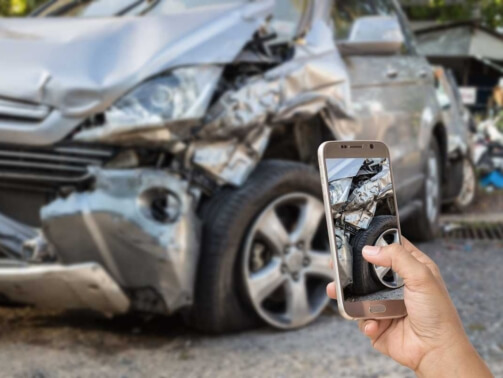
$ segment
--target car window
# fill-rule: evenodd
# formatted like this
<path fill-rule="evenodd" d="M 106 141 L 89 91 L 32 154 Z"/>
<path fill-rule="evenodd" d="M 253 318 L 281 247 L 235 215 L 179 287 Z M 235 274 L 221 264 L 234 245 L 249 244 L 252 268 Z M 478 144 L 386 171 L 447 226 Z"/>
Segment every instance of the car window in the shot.
<path fill-rule="evenodd" d="M 371 16 L 397 16 L 396 8 L 391 0 L 334 0 L 335 4 L 332 9 L 332 17 L 335 29 L 335 37 L 337 41 L 346 41 L 350 34 L 355 21 L 362 17 Z"/>

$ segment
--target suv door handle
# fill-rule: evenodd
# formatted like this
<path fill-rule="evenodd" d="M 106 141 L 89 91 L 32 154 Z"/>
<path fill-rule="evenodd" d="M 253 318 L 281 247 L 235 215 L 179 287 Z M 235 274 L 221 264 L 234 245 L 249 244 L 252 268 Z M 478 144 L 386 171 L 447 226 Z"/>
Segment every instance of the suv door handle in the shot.
<path fill-rule="evenodd" d="M 386 75 L 387 77 L 391 79 L 395 79 L 399 76 L 399 72 L 395 69 L 391 68 L 387 70 Z"/>

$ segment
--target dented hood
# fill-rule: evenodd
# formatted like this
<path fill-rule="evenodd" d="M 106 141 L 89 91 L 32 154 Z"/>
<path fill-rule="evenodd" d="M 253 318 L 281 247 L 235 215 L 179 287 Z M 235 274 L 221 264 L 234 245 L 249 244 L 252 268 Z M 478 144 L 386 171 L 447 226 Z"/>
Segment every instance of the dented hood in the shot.
<path fill-rule="evenodd" d="M 67 117 L 82 117 L 105 110 L 129 90 L 148 78 L 177 66 L 222 63 L 227 63 L 233 60 L 264 20 L 272 12 L 274 1 L 265 0 L 236 6 L 222 5 L 192 10 L 156 17 L 81 19 L 9 19 L 0 21 L 0 97 L 45 104 L 58 109 Z"/>

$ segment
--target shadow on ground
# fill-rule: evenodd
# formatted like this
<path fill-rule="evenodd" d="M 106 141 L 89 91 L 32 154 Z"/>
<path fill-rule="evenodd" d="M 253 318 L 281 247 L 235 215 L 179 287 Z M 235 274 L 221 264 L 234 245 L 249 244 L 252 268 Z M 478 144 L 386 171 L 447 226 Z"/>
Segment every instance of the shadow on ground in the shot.
<path fill-rule="evenodd" d="M 119 353 L 130 348 L 154 349 L 175 343 L 179 337 L 183 336 L 184 342 L 189 338 L 196 338 L 201 336 L 185 326 L 180 316 L 165 317 L 157 316 L 126 315 L 108 319 L 94 313 L 86 312 L 53 312 L 36 310 L 31 308 L 16 308 L 2 307 L 0 311 L 0 344 L 21 343 L 60 349 L 74 346 L 76 342 L 90 351 L 111 354 Z"/>

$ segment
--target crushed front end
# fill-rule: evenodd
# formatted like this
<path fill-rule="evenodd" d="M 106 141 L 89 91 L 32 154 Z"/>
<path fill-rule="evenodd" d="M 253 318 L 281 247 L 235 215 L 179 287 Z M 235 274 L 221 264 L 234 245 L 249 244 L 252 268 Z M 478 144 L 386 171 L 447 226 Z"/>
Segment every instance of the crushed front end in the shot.
<path fill-rule="evenodd" d="M 351 118 L 347 72 L 334 44 L 331 29 L 322 22 L 312 24 L 310 31 L 297 40 L 271 45 L 270 15 L 275 2 L 263 0 L 232 7 L 215 7 L 211 13 L 185 12 L 184 33 L 171 30 L 178 19 L 120 20 L 111 25 L 93 20 L 95 31 L 87 36 L 88 26 L 85 21 L 59 23 L 70 30 L 72 44 L 54 31 L 48 32 L 46 19 L 30 25 L 30 32 L 40 37 L 39 43 L 27 42 L 40 53 L 40 63 L 18 62 L 19 70 L 31 73 L 38 86 L 33 89 L 27 80 L 16 90 L 1 91 L 12 84 L 11 79 L 0 80 L 0 96 L 18 98 L 9 109 L 25 102 L 44 105 L 30 109 L 35 118 L 27 120 L 25 108 L 17 120 L 18 126 L 32 125 L 33 133 L 12 125 L 0 112 L 0 138 L 7 144 L 0 147 L 0 174 L 4 179 L 6 198 L 0 207 L 0 250 L 4 258 L 0 261 L 0 295 L 9 301 L 46 307 L 89 308 L 111 315 L 133 310 L 150 313 L 169 314 L 193 304 L 200 253 L 204 253 L 199 209 L 203 203 L 224 188 L 242 186 L 261 160 L 274 130 L 318 117 L 326 122 L 333 136 L 337 135 L 337 118 Z M 63 59 L 69 50 L 98 57 L 102 68 L 88 73 L 89 60 L 80 61 L 76 75 L 63 71 L 53 58 Z M 120 59 L 98 49 L 103 43 L 113 45 L 122 41 L 130 50 L 141 49 L 136 60 Z M 131 42 L 148 38 L 153 31 L 164 33 L 157 46 L 131 46 Z M 26 38 L 25 25 L 12 22 L 7 25 L 10 39 Z M 27 193 L 31 201 L 26 212 L 15 204 L 19 193 Z M 17 56 L 12 57 L 4 65 L 11 67 Z M 116 67 L 108 73 L 103 67 Z M 230 48 L 220 52 L 221 44 Z M 8 45 L 0 43 L 0 51 Z"/>

